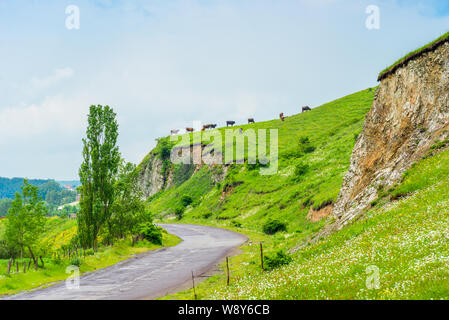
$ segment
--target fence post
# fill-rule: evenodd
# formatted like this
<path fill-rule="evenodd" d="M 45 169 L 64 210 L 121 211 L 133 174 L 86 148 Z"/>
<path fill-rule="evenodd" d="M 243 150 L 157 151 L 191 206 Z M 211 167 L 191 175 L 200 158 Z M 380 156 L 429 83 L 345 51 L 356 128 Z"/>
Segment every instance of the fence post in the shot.
<path fill-rule="evenodd" d="M 192 279 L 193 289 L 194 295 L 194 299 L 197 300 L 197 297 L 195 288 L 194 275 L 192 270 Z"/>
<path fill-rule="evenodd" d="M 263 256 L 263 245 L 261 241 L 260 245 L 260 249 L 261 265 L 261 269 L 262 273 L 264 271 Z"/>
<path fill-rule="evenodd" d="M 230 278 L 229 265 L 229 261 L 228 257 L 226 257 L 227 273 L 227 286 L 229 286 L 230 282 Z"/>

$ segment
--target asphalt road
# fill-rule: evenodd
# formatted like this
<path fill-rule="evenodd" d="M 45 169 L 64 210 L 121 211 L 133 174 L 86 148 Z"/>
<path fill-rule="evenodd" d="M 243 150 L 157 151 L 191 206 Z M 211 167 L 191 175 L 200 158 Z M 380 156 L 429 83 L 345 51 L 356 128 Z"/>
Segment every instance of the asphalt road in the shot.
<path fill-rule="evenodd" d="M 243 235 L 222 229 L 204 226 L 180 224 L 159 224 L 170 233 L 179 237 L 184 241 L 174 247 L 165 248 L 152 252 L 146 253 L 103 269 L 89 273 L 79 277 L 79 289 L 68 289 L 64 280 L 48 287 L 15 295 L 6 299 L 70 300 L 92 300 L 99 299 L 103 300 L 116 299 L 124 300 L 137 299 L 152 299 L 164 296 L 168 293 L 173 292 L 186 286 L 191 280 L 191 271 L 197 277 L 210 270 L 234 249 L 246 242 L 247 238 Z"/>

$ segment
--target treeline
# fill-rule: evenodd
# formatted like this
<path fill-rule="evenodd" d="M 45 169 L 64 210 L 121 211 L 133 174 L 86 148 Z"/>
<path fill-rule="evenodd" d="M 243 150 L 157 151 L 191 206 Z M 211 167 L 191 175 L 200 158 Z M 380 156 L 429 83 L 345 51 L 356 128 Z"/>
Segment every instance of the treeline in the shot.
<path fill-rule="evenodd" d="M 62 205 L 74 202 L 76 199 L 76 191 L 67 190 L 54 180 L 27 180 L 28 183 L 37 187 L 38 196 L 45 201 L 47 207 L 50 215 L 58 215 L 58 207 Z M 5 178 L 0 178 L 0 194 L 4 195 L 0 197 L 0 216 L 6 216 L 16 192 L 21 192 L 21 188 L 24 184 L 24 178 L 15 178 L 11 179 Z M 71 210 L 70 213 L 74 213 L 77 211 Z"/>
<path fill-rule="evenodd" d="M 14 199 L 15 195 L 16 192 L 20 192 L 22 186 L 23 186 L 24 182 L 24 178 L 14 178 L 10 179 L 8 178 L 0 177 L 0 199 L 4 199 L 6 198 L 10 199 Z M 28 182 L 32 185 L 39 186 L 47 183 L 51 180 L 35 179 L 33 180 L 28 180 Z"/>

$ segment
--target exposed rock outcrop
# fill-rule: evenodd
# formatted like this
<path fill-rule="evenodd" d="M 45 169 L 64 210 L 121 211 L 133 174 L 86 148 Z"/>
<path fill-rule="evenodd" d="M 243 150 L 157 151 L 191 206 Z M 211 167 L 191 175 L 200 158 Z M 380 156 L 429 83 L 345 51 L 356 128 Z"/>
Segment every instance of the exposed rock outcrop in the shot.
<path fill-rule="evenodd" d="M 164 174 L 163 170 L 164 162 L 157 153 L 149 154 L 149 158 L 141 165 L 142 167 L 139 179 L 139 185 L 144 194 L 144 198 L 148 198 L 161 191 L 172 187 L 175 183 L 175 175 L 174 168 L 171 164 L 169 168 Z M 211 153 L 211 145 L 194 144 L 183 148 L 175 148 L 173 151 L 178 152 L 178 159 L 184 162 L 185 161 L 194 167 L 193 174 L 197 172 L 205 165 L 215 163 L 221 163 L 221 154 L 217 153 L 218 154 Z M 228 166 L 219 164 L 222 168 L 222 170 L 215 170 L 210 178 L 216 183 L 219 183 L 223 181 L 227 172 Z"/>
<path fill-rule="evenodd" d="M 333 211 L 338 229 L 360 215 L 369 207 L 371 202 L 377 199 L 379 190 L 386 190 L 400 181 L 403 173 L 428 152 L 436 140 L 445 140 L 449 135 L 449 42 L 444 42 L 432 50 L 419 55 L 382 79 L 381 83 L 377 90 L 372 108 L 366 118 L 362 134 L 359 136 L 352 154 L 350 167 L 345 177 L 343 185 Z"/>

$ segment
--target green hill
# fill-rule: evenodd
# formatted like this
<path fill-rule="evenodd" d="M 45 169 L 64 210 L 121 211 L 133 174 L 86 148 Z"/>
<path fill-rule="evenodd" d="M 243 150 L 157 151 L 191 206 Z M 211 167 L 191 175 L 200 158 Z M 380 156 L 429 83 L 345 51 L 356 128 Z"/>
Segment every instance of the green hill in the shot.
<path fill-rule="evenodd" d="M 317 210 L 332 204 L 336 200 L 344 175 L 348 168 L 350 156 L 357 136 L 361 131 L 365 115 L 372 105 L 374 89 L 368 89 L 323 105 L 305 113 L 287 117 L 284 122 L 277 120 L 236 127 L 235 129 L 278 129 L 279 145 L 279 168 L 275 175 L 260 175 L 258 169 L 248 164 L 242 165 L 234 164 L 229 167 L 224 181 L 218 184 L 214 183 L 212 177 L 224 170 L 222 166 L 204 166 L 186 181 L 157 194 L 150 199 L 149 206 L 152 213 L 163 219 L 173 217 L 177 208 L 182 207 L 182 196 L 192 197 L 193 203 L 185 211 L 182 221 L 188 221 L 198 223 L 216 223 L 227 226 L 239 225 L 244 229 L 261 232 L 263 224 L 271 218 L 275 218 L 287 224 L 287 232 L 293 234 L 294 241 L 309 236 L 323 226 L 323 221 L 312 223 L 306 218 L 311 207 Z M 181 168 L 175 167 L 175 180 L 176 174 Z"/>
<path fill-rule="evenodd" d="M 362 128 L 364 117 L 372 105 L 374 90 L 368 89 L 318 107 L 309 112 L 288 117 L 284 123 L 279 120 L 242 126 L 243 130 L 250 128 L 279 128 L 279 172 L 272 176 L 262 176 L 248 164 L 229 166 L 224 182 L 214 183 L 212 178 L 223 170 L 223 166 L 203 167 L 187 179 L 151 197 L 148 204 L 152 212 L 164 221 L 177 221 L 176 208 L 185 208 L 180 222 L 220 226 L 248 235 L 251 241 L 241 248 L 242 253 L 230 258 L 231 286 L 226 286 L 225 265 L 222 272 L 199 284 L 195 291 L 200 299 L 434 299 L 447 298 L 449 286 L 446 280 L 449 276 L 447 235 L 449 206 L 448 170 L 449 150 L 424 159 L 404 174 L 403 182 L 396 187 L 383 192 L 365 217 L 325 239 L 313 244 L 307 240 L 334 218 L 326 216 L 340 189 L 355 141 Z M 273 219 L 287 228 L 271 235 L 264 232 L 264 227 Z M 194 293 L 190 289 L 164 299 L 192 299 Z M 265 272 L 261 273 L 259 241 L 263 243 L 265 258 Z M 302 249 L 291 255 L 292 261 L 282 255 L 299 244 L 304 244 Z M 370 277 L 378 272 L 378 289 L 369 286 Z M 310 221 L 310 214 L 324 218 L 315 222 Z M 285 266 L 273 267 L 272 261 L 285 262 Z M 192 199 L 192 204 L 186 206 L 185 195 Z M 180 166 L 174 166 L 175 171 L 182 171 Z"/>
<path fill-rule="evenodd" d="M 390 191 L 391 197 L 387 197 L 363 219 L 319 242 L 296 253 L 291 264 L 268 273 L 261 274 L 255 271 L 251 271 L 229 287 L 225 287 L 225 280 L 218 276 L 213 279 L 215 285 L 201 283 L 199 290 L 202 299 L 447 299 L 449 291 L 449 244 L 447 231 L 449 227 L 449 197 L 448 170 L 449 150 L 420 162 L 407 172 L 401 185 Z M 377 268 L 379 275 L 379 289 L 367 288 L 367 281 Z M 391 201 L 398 190 L 409 195 L 405 198 L 397 201 Z M 183 292 L 173 298 L 191 298 L 191 292 Z M 241 263 L 234 263 L 233 268 L 239 268 Z"/>

